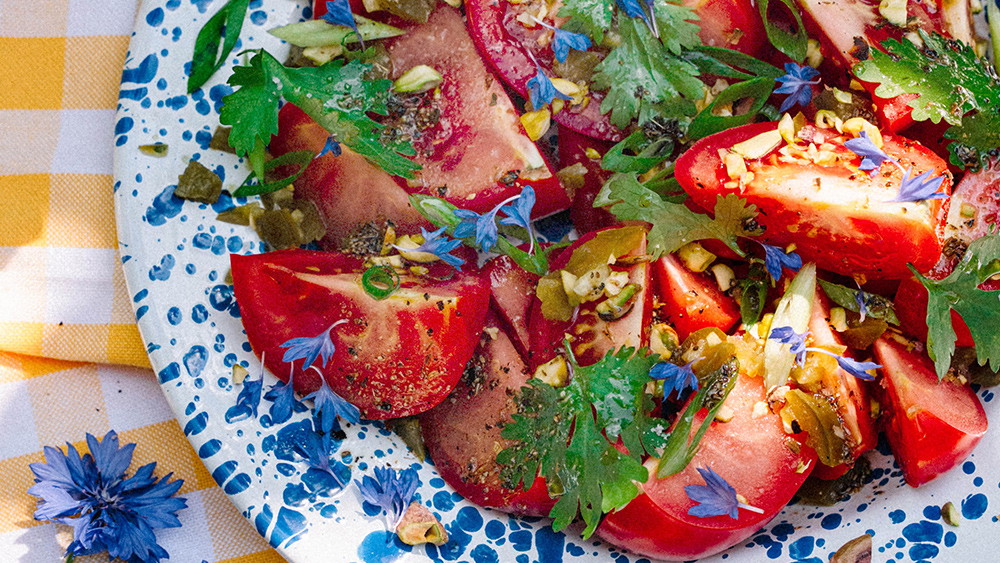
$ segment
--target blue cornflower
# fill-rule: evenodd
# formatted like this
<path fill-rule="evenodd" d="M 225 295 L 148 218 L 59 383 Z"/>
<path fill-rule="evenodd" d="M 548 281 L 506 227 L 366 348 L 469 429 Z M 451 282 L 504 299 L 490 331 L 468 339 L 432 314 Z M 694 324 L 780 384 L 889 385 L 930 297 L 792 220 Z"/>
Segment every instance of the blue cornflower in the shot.
<path fill-rule="evenodd" d="M 348 0 L 328 0 L 326 3 L 327 13 L 323 15 L 322 19 L 328 23 L 335 25 L 350 27 L 356 34 L 363 50 L 364 48 L 364 42 L 359 31 Z"/>
<path fill-rule="evenodd" d="M 947 198 L 948 194 L 938 191 L 944 180 L 944 176 L 929 177 L 932 171 L 928 170 L 921 174 L 915 177 L 909 177 L 912 171 L 912 167 L 907 170 L 902 179 L 897 197 L 889 201 L 894 202 L 913 202 L 925 200 Z"/>
<path fill-rule="evenodd" d="M 527 85 L 531 105 L 534 110 L 539 110 L 552 102 L 555 97 L 567 101 L 571 100 L 571 97 L 557 90 L 551 81 L 545 74 L 542 68 L 536 65 L 536 72 L 535 76 L 528 80 Z"/>
<path fill-rule="evenodd" d="M 534 238 L 534 234 L 533 225 L 531 219 L 531 213 L 536 201 L 535 191 L 530 185 L 526 185 L 522 189 L 521 193 L 513 201 L 511 205 L 502 205 L 499 210 L 507 216 L 499 220 L 501 224 L 518 226 L 527 229 L 531 246 L 529 253 L 533 250 Z"/>
<path fill-rule="evenodd" d="M 442 236 L 447 227 L 442 227 L 432 232 L 427 231 L 421 226 L 421 234 L 424 240 L 422 244 L 415 248 L 403 248 L 393 245 L 398 250 L 409 252 L 422 252 L 432 254 L 460 271 L 464 260 L 449 253 L 460 245 L 461 241 L 457 239 L 452 239 Z"/>
<path fill-rule="evenodd" d="M 782 278 L 783 268 L 788 268 L 796 272 L 802 267 L 803 262 L 800 256 L 796 252 L 787 253 L 779 247 L 760 243 L 765 252 L 765 265 L 768 272 L 774 281 L 778 281 Z"/>
<path fill-rule="evenodd" d="M 789 326 L 781 326 L 773 329 L 768 337 L 769 339 L 778 341 L 790 345 L 789 351 L 794 355 L 799 366 L 804 365 L 807 349 L 805 341 L 808 331 L 800 334 L 795 332 L 793 328 Z"/>
<path fill-rule="evenodd" d="M 27 492 L 41 499 L 33 517 L 38 521 L 53 520 L 73 527 L 73 540 L 67 548 L 66 556 L 85 555 L 107 551 L 110 558 L 118 558 L 133 563 L 157 562 L 170 556 L 156 541 L 154 529 L 182 526 L 175 513 L 187 506 L 184 498 L 173 496 L 183 484 L 182 480 L 171 480 L 171 473 L 158 480 L 152 476 L 156 463 L 141 466 L 132 477 L 126 477 L 125 473 L 131 464 L 135 445 L 130 443 L 121 448 L 116 433 L 110 430 L 101 441 L 89 433 L 85 437 L 90 452 L 81 456 L 72 444 L 67 444 L 67 453 L 52 447 L 44 447 L 45 462 L 31 463 L 29 467 L 35 476 L 35 484 Z"/>
<path fill-rule="evenodd" d="M 281 424 L 289 420 L 295 408 L 299 402 L 295 396 L 293 380 L 293 374 L 290 373 L 288 381 L 284 382 L 280 381 L 271 387 L 263 397 L 272 402 L 269 412 L 273 424 Z"/>
<path fill-rule="evenodd" d="M 678 400 L 687 389 L 694 391 L 698 391 L 699 383 L 698 379 L 692 369 L 692 365 L 696 362 L 692 361 L 683 366 L 678 366 L 672 363 L 666 362 L 657 363 L 649 370 L 649 375 L 652 379 L 664 381 L 663 395 L 666 399 L 672 392 L 676 392 Z"/>
<path fill-rule="evenodd" d="M 692 500 L 699 503 L 688 510 L 689 515 L 705 518 L 715 516 L 728 515 L 733 519 L 738 519 L 738 509 L 742 508 L 756 513 L 763 514 L 763 510 L 746 504 L 739 501 L 735 489 L 723 478 L 710 468 L 700 468 L 696 469 L 705 481 L 706 485 L 688 485 L 684 487 L 687 496 Z"/>
<path fill-rule="evenodd" d="M 785 112 L 795 105 L 806 106 L 811 102 L 813 95 L 811 85 L 820 84 L 820 80 L 811 80 L 819 75 L 819 71 L 807 65 L 800 65 L 790 61 L 784 65 L 786 74 L 774 79 L 782 85 L 773 91 L 779 94 L 789 94 L 780 107 L 780 112 Z"/>
<path fill-rule="evenodd" d="M 854 138 L 845 142 L 844 146 L 862 158 L 859 169 L 865 171 L 874 171 L 879 169 L 885 160 L 895 161 L 889 155 L 875 145 L 868 135 L 866 131 L 861 131 L 859 137 Z"/>
<path fill-rule="evenodd" d="M 337 394 L 329 385 L 320 372 L 321 386 L 315 391 L 305 396 L 304 400 L 314 400 L 314 418 L 323 432 L 328 432 L 332 429 L 335 418 L 339 417 L 348 422 L 357 424 L 360 420 L 360 412 L 358 408 Z"/>
<path fill-rule="evenodd" d="M 561 63 L 565 63 L 570 49 L 585 51 L 589 49 L 592 44 L 590 38 L 583 34 L 571 32 L 548 24 L 541 20 L 532 16 L 533 20 L 540 25 L 554 32 L 553 39 L 551 45 L 556 60 Z"/>
<path fill-rule="evenodd" d="M 463 221 L 454 228 L 454 235 L 459 238 L 466 238 L 474 236 L 476 244 L 482 251 L 489 252 L 496 244 L 499 236 L 496 221 L 496 215 L 499 211 L 499 206 L 486 213 L 480 214 L 470 210 L 456 209 L 454 215 Z"/>
<path fill-rule="evenodd" d="M 356 483 L 365 502 L 380 508 L 385 512 L 391 529 L 395 529 L 412 500 L 419 484 L 419 478 L 417 472 L 411 468 L 400 471 L 385 467 L 374 467 L 375 478 L 365 475 L 361 481 Z"/>
<path fill-rule="evenodd" d="M 830 356 L 836 358 L 839 367 L 853 376 L 866 381 L 872 381 L 876 378 L 867 371 L 874 369 L 878 369 L 884 366 L 871 362 L 860 362 L 849 357 L 836 354 L 822 348 L 816 348 L 810 347 L 807 351 L 815 352 L 819 352 Z"/>
<path fill-rule="evenodd" d="M 859 290 L 855 294 L 855 301 L 859 308 L 860 322 L 864 322 L 866 318 L 868 311 L 867 305 L 869 297 L 859 286 Z"/>
<path fill-rule="evenodd" d="M 284 354 L 282 362 L 293 362 L 299 359 L 304 359 L 302 370 L 306 369 L 311 366 L 318 356 L 322 356 L 322 363 L 324 367 L 335 352 L 335 346 L 330 336 L 331 330 L 338 325 L 346 323 L 346 320 L 342 319 L 333 323 L 325 330 L 314 337 L 302 337 L 290 339 L 279 346 L 287 349 Z"/>
<path fill-rule="evenodd" d="M 654 36 L 659 38 L 657 26 L 654 15 L 654 0 L 642 0 L 648 10 L 648 14 L 638 0 L 616 0 L 616 3 L 620 10 L 624 12 L 627 16 L 634 18 L 640 18 L 646 25 Z"/>
<path fill-rule="evenodd" d="M 321 157 L 327 154 L 332 154 L 336 157 L 342 155 L 342 149 L 339 143 L 335 139 L 333 135 L 327 137 L 326 141 L 324 146 L 318 154 L 317 157 Z"/>
<path fill-rule="evenodd" d="M 332 436 L 328 433 L 319 433 L 315 431 L 307 431 L 296 434 L 297 439 L 294 445 L 295 451 L 304 457 L 309 467 L 330 475 L 341 489 L 345 488 L 346 484 L 350 479 L 350 469 L 344 464 L 337 462 L 331 463 L 331 456 L 333 452 Z"/>
<path fill-rule="evenodd" d="M 245 379 L 236 400 L 236 405 L 229 408 L 225 414 L 225 418 L 228 423 L 236 422 L 250 418 L 257 418 L 258 414 L 258 408 L 261 398 L 263 383 L 263 378 L 262 376 L 254 380 Z M 262 365 L 264 360 L 262 356 Z"/>

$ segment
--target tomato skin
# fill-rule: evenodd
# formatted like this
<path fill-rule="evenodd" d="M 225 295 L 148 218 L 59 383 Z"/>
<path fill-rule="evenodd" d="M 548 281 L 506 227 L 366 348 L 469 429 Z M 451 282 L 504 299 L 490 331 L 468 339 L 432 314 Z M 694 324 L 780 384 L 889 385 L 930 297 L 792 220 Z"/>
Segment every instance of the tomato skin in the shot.
<path fill-rule="evenodd" d="M 718 152 L 762 133 L 776 129 L 776 122 L 752 124 L 724 131 L 698 141 L 676 161 L 676 178 L 695 203 L 705 209 L 713 209 L 718 196 L 733 193 L 759 208 L 758 222 L 766 229 L 759 239 L 770 244 L 784 246 L 794 243 L 803 260 L 815 262 L 821 268 L 846 275 L 863 274 L 876 278 L 900 279 L 909 275 L 908 262 L 920 269 L 928 268 L 938 259 L 942 246 L 941 233 L 947 213 L 947 199 L 908 204 L 889 203 L 897 194 L 901 173 L 889 164 L 885 164 L 877 179 L 863 172 L 853 171 L 840 161 L 829 166 L 778 161 L 774 153 L 745 164 L 756 176 L 742 187 L 728 177 Z M 932 175 L 944 175 L 943 191 L 950 193 L 951 182 L 946 163 L 925 147 L 901 137 L 886 135 L 884 150 L 907 167 L 913 163 L 913 175 L 930 169 Z M 833 151 L 839 158 L 852 162 L 860 161 L 829 132 L 818 130 L 834 147 Z"/>
<path fill-rule="evenodd" d="M 334 328 L 329 335 L 337 350 L 327 363 L 314 362 L 332 389 L 359 408 L 363 417 L 370 419 L 396 418 L 421 413 L 442 401 L 457 383 L 481 335 L 489 300 L 488 286 L 478 272 L 467 269 L 446 282 L 433 284 L 404 275 L 401 287 L 390 297 L 379 302 L 365 293 L 359 279 L 365 269 L 360 259 L 337 253 L 294 249 L 257 255 L 231 257 L 234 288 L 248 338 L 255 352 L 263 357 L 266 367 L 279 378 L 288 379 L 290 366 L 281 360 L 286 350 L 280 346 L 291 338 L 317 336 L 339 319 L 349 321 Z M 295 389 L 302 395 L 318 389 L 320 375 L 313 369 L 301 370 L 302 361 L 295 361 Z"/>
<path fill-rule="evenodd" d="M 653 264 L 654 292 L 662 306 L 658 311 L 665 316 L 664 320 L 673 326 L 681 341 L 694 332 L 703 328 L 715 327 L 727 332 L 741 320 L 739 307 L 735 300 L 721 291 L 713 279 L 704 274 L 692 272 L 682 265 L 673 254 L 664 254 Z"/>
<path fill-rule="evenodd" d="M 626 346 L 638 348 L 648 343 L 648 328 L 651 322 L 651 269 L 646 262 L 633 265 L 630 271 L 630 282 L 641 285 L 633 309 L 619 319 L 612 321 L 601 320 L 593 311 L 593 306 L 581 305 L 577 317 L 565 322 L 548 319 L 542 314 L 541 301 L 535 296 L 532 301 L 529 317 L 529 343 L 528 366 L 533 370 L 550 360 L 560 351 L 564 349 L 565 334 L 573 334 L 572 347 L 577 363 L 584 366 L 596 363 L 609 351 Z M 555 271 L 565 267 L 575 249 L 608 229 L 602 229 L 582 236 L 550 261 L 550 270 Z M 645 236 L 642 244 L 630 254 L 637 255 L 645 253 Z"/>
<path fill-rule="evenodd" d="M 536 73 L 536 65 L 528 55 L 529 49 L 550 78 L 553 58 L 551 48 L 538 48 L 536 40 L 544 31 L 539 27 L 530 30 L 516 21 L 517 14 L 510 3 L 490 0 L 470 0 L 464 3 L 470 33 L 481 55 L 496 75 L 522 96 L 527 97 L 527 83 Z M 567 106 L 553 115 L 553 119 L 560 124 L 588 136 L 616 142 L 622 139 L 622 131 L 611 124 L 608 117 L 600 112 L 601 101 L 604 96 L 602 92 L 592 92 L 590 103 L 582 107 Z"/>
<path fill-rule="evenodd" d="M 736 413 L 728 423 L 714 422 L 703 438 L 700 448 L 686 470 L 665 479 L 654 478 L 657 460 L 651 459 L 646 464 L 651 472 L 650 480 L 640 486 L 643 492 L 622 509 L 608 513 L 596 532 L 603 539 L 641 555 L 670 561 L 697 559 L 717 553 L 751 536 L 784 508 L 815 465 L 815 454 L 786 434 L 779 416 L 769 412 L 755 418 L 752 413 L 755 403 L 766 400 L 762 380 L 741 375 L 725 404 Z M 725 516 L 700 518 L 686 514 L 695 504 L 684 492 L 684 485 L 705 485 L 697 471 L 697 467 L 709 467 L 729 482 L 748 504 L 765 510 L 763 515 L 741 509 L 737 521 Z M 703 410 L 696 419 L 696 426 L 704 416 Z M 806 468 L 800 473 L 796 471 L 802 466 Z"/>
<path fill-rule="evenodd" d="M 510 337 L 515 347 L 522 356 L 526 358 L 530 340 L 528 326 L 528 319 L 539 276 L 523 269 L 507 256 L 502 255 L 493 259 L 484 266 L 484 272 L 490 281 L 491 291 L 491 308 Z"/>
<path fill-rule="evenodd" d="M 596 197 L 606 180 L 610 177 L 611 173 L 602 168 L 600 159 L 592 159 L 586 155 L 586 149 L 591 148 L 603 155 L 612 147 L 612 143 L 586 136 L 560 124 L 558 131 L 559 144 L 558 149 L 560 162 L 564 167 L 579 163 L 586 169 L 583 186 L 576 189 L 572 195 L 573 203 L 570 209 L 570 218 L 579 233 L 585 233 L 618 224 L 617 218 L 605 208 L 592 206 Z"/>
<path fill-rule="evenodd" d="M 985 167 L 979 171 L 966 173 L 953 192 L 945 234 L 949 240 L 966 245 L 976 239 L 989 234 L 990 230 L 1000 224 L 1000 168 L 995 165 Z M 902 279 L 894 301 L 894 305 L 903 333 L 926 342 L 928 328 L 926 322 L 928 294 L 926 289 L 914 276 Z M 941 255 L 936 265 L 924 274 L 931 279 L 940 280 L 951 274 L 959 260 L 955 253 Z M 975 345 L 969 328 L 954 309 L 951 313 L 953 327 L 957 337 L 956 345 L 966 347 Z M 980 285 L 983 290 L 1000 290 L 1000 280 L 990 280 Z M 964 210 L 971 208 L 974 212 L 970 218 L 963 215 Z"/>
<path fill-rule="evenodd" d="M 467 499 L 479 505 L 517 514 L 532 516 L 546 516 L 556 501 L 549 498 L 544 479 L 539 476 L 527 491 L 520 488 L 508 489 L 501 484 L 500 467 L 494 460 L 499 447 L 505 447 L 509 442 L 501 437 L 502 428 L 518 410 L 516 394 L 531 376 L 509 337 L 492 314 L 487 321 L 487 328 L 498 328 L 495 338 L 485 334 L 471 364 L 481 366 L 481 380 L 477 378 L 474 383 L 464 377 L 450 396 L 442 404 L 419 416 L 426 447 L 441 477 Z"/>
<path fill-rule="evenodd" d="M 875 358 L 885 367 L 880 369 L 885 398 L 883 402 L 889 417 L 885 433 L 908 484 L 917 487 L 960 464 L 973 450 L 987 430 L 987 419 L 979 399 L 969 387 L 952 380 L 938 380 L 932 361 L 921 352 L 908 350 L 904 344 L 884 336 L 874 343 Z"/>
<path fill-rule="evenodd" d="M 700 26 L 699 37 L 704 45 L 733 49 L 754 56 L 759 56 L 768 43 L 760 15 L 755 3 L 748 0 L 683 0 L 683 4 L 691 8 L 700 17 L 696 23 Z"/>

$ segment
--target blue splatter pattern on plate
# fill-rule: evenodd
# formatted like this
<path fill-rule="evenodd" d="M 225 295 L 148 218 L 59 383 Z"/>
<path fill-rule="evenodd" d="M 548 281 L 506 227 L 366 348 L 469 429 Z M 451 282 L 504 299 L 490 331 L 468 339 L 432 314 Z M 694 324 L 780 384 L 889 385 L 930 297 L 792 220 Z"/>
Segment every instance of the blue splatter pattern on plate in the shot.
<path fill-rule="evenodd" d="M 287 0 L 252 0 L 241 40 L 223 70 L 193 95 L 185 95 L 188 64 L 196 32 L 225 0 L 149 0 L 141 4 L 123 75 L 115 131 L 115 196 L 122 260 L 141 330 L 160 383 L 187 436 L 217 482 L 259 532 L 291 562 L 361 561 L 367 563 L 414 560 L 496 562 L 614 561 L 620 563 L 646 561 L 597 541 L 580 539 L 578 528 L 554 534 L 543 519 L 523 520 L 473 506 L 451 490 L 429 464 L 420 464 L 394 435 L 375 422 L 348 426 L 335 448 L 342 472 L 356 479 L 376 465 L 417 468 L 422 481 L 417 498 L 441 518 L 451 538 L 445 546 L 409 547 L 387 534 L 381 519 L 367 514 L 353 484 L 342 491 L 328 475 L 311 470 L 291 446 L 295 434 L 309 429 L 308 413 L 297 412 L 284 424 L 272 425 L 262 404 L 260 417 L 227 416 L 243 387 L 232 382 L 233 365 L 241 364 L 257 379 L 261 367 L 247 343 L 231 288 L 226 282 L 229 254 L 261 252 L 261 244 L 252 230 L 215 221 L 216 212 L 241 202 L 224 195 L 214 206 L 181 201 L 171 195 L 179 175 L 191 158 L 217 172 L 230 192 L 244 180 L 247 170 L 235 156 L 208 148 L 223 97 L 231 91 L 224 81 L 243 49 L 265 47 L 278 55 L 286 51 L 266 30 L 309 16 L 309 8 Z M 874 454 L 872 481 L 848 501 L 829 508 L 790 506 L 748 541 L 708 560 L 742 562 L 776 561 L 823 562 L 846 541 L 867 532 L 874 536 L 875 561 L 927 561 L 992 560 L 996 555 L 997 516 L 1000 512 L 1000 470 L 995 462 L 1000 443 L 995 432 L 987 435 L 974 456 L 951 474 L 917 490 L 904 485 L 900 472 L 886 452 Z M 963 520 L 958 528 L 943 523 L 939 507 L 949 500 L 959 507 Z M 167 157 L 142 155 L 139 145 L 167 143 Z M 988 412 L 996 411 L 993 391 L 980 391 Z M 265 385 L 278 381 L 266 372 Z"/>

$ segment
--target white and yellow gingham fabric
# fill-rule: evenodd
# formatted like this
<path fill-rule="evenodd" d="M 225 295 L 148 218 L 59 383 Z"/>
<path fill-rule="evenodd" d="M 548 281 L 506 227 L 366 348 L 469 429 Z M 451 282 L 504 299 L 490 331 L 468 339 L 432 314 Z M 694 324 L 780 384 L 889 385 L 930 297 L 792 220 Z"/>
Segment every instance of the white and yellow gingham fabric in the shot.
<path fill-rule="evenodd" d="M 170 411 L 153 376 L 137 330 L 119 262 L 113 212 L 112 150 L 114 118 L 119 80 L 136 9 L 136 0 L 0 0 L 0 562 L 57 562 L 70 538 L 68 527 L 37 523 L 32 517 L 36 499 L 26 494 L 33 481 L 27 464 L 42 460 L 42 447 L 70 442 L 81 448 L 86 432 L 100 437 L 113 428 L 124 442 L 137 442 L 134 467 L 156 460 L 158 476 L 171 472 L 186 481 L 180 493 L 188 499 L 188 508 L 180 512 L 183 528 L 161 531 L 157 536 L 175 563 L 226 562 L 254 563 L 283 561 L 236 511 L 202 465 Z M 77 562 L 106 561 L 106 555 L 77 558 Z"/>

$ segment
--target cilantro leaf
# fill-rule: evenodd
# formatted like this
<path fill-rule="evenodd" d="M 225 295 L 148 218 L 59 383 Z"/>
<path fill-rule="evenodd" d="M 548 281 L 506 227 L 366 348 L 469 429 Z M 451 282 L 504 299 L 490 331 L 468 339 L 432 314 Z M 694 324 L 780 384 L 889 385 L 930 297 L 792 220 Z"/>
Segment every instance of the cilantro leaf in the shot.
<path fill-rule="evenodd" d="M 610 113 L 611 123 L 620 128 L 624 128 L 636 118 L 642 124 L 657 116 L 680 118 L 696 113 L 694 102 L 704 96 L 703 83 L 698 79 L 699 71 L 695 65 L 669 52 L 649 31 L 640 20 L 629 18 L 619 18 L 620 45 L 611 51 L 603 61 L 597 65 L 593 79 L 595 89 L 607 91 L 600 108 L 603 113 Z"/>
<path fill-rule="evenodd" d="M 664 201 L 660 196 L 638 181 L 634 175 L 624 174 L 615 174 L 605 183 L 594 202 L 595 207 L 611 205 L 610 210 L 619 219 L 625 221 L 636 220 L 651 223 L 651 228 L 648 237 L 648 252 L 655 257 L 665 252 L 672 252 L 689 242 L 706 239 L 718 239 L 742 256 L 744 253 L 737 243 L 738 237 L 755 236 L 761 232 L 754 220 L 757 215 L 756 205 L 748 205 L 746 201 L 733 194 L 718 197 L 715 208 L 715 218 L 692 211 L 683 204 Z"/>
<path fill-rule="evenodd" d="M 367 80 L 365 76 L 372 66 L 361 62 L 334 60 L 316 68 L 287 68 L 264 50 L 256 52 L 247 65 L 236 67 L 228 82 L 235 91 L 224 98 L 220 118 L 221 123 L 232 126 L 229 142 L 239 155 L 247 156 L 258 179 L 263 178 L 264 147 L 272 135 L 277 133 L 279 103 L 283 99 L 296 105 L 327 130 L 337 140 L 391 174 L 410 178 L 418 166 L 403 155 L 414 154 L 413 147 L 402 143 L 386 144 L 381 139 L 382 125 L 372 119 L 368 113 L 383 115 L 387 113 L 386 103 L 390 82 L 386 80 Z"/>
<path fill-rule="evenodd" d="M 949 146 L 954 164 L 978 169 L 988 156 L 987 152 L 1000 146 L 1000 116 L 996 108 L 996 93 L 1000 88 L 1000 78 L 990 63 L 978 57 L 970 46 L 941 36 L 920 31 L 920 46 L 908 40 L 885 40 L 881 45 L 887 51 L 871 50 L 870 58 L 855 65 L 854 72 L 859 79 L 880 84 L 874 92 L 881 97 L 890 98 L 903 94 L 918 94 L 917 98 L 908 103 L 913 109 L 912 117 L 917 121 L 946 122 L 953 126 L 945 132 L 945 137 L 957 141 Z"/>
<path fill-rule="evenodd" d="M 696 47 L 702 44 L 699 34 L 700 26 L 695 22 L 700 18 L 688 5 L 669 2 L 665 0 L 656 0 L 653 9 L 660 40 L 671 53 L 678 55 L 684 50 Z"/>
<path fill-rule="evenodd" d="M 566 0 L 558 13 L 559 17 L 571 18 L 564 27 L 568 30 L 583 33 L 589 36 L 598 44 L 603 42 L 605 30 L 610 28 L 612 23 L 614 14 L 612 8 L 613 3 L 606 0 Z"/>
<path fill-rule="evenodd" d="M 608 353 L 602 360 L 590 366 L 578 366 L 570 353 L 572 379 L 565 387 L 555 388 L 537 379 L 531 379 L 521 392 L 519 413 L 514 415 L 514 421 L 503 428 L 502 436 L 514 443 L 498 454 L 497 461 L 503 466 L 501 475 L 508 486 L 530 487 L 540 473 L 552 487 L 561 488 L 559 498 L 550 513 L 555 531 L 564 530 L 580 513 L 586 525 L 583 536 L 590 537 L 603 514 L 626 504 L 640 492 L 636 482 L 646 482 L 649 474 L 642 464 L 642 457 L 665 445 L 666 421 L 648 416 L 654 404 L 645 391 L 649 371 L 658 359 L 629 347 Z M 622 453 L 614 446 L 620 436 L 629 454 Z"/>
<path fill-rule="evenodd" d="M 955 347 L 956 335 L 952 327 L 951 310 L 955 310 L 967 324 L 974 340 L 978 363 L 996 371 L 1000 370 L 1000 331 L 996 331 L 1000 323 L 1000 291 L 984 291 L 977 286 L 1000 270 L 1000 234 L 991 234 L 975 240 L 969 244 L 967 251 L 952 273 L 942 280 L 932 280 L 921 275 L 911 267 L 920 282 L 927 288 L 929 296 L 927 318 L 928 331 L 927 346 L 929 355 L 934 362 L 938 376 L 942 377 L 947 373 Z"/>

